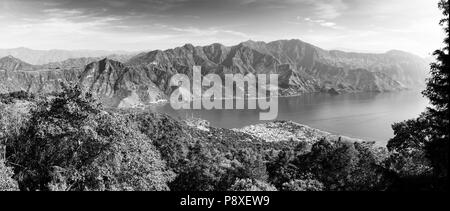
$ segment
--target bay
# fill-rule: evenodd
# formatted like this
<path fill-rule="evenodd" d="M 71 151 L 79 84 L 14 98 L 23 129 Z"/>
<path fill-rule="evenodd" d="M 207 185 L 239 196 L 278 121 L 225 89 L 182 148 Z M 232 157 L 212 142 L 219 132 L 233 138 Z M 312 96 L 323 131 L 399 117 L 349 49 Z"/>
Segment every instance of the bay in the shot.
<path fill-rule="evenodd" d="M 352 93 L 337 95 L 333 95 L 322 93 L 315 93 L 292 97 L 284 97 L 278 98 L 278 120 L 289 120 L 337 135 L 341 135 L 371 141 L 375 141 L 381 145 L 386 145 L 388 141 L 394 135 L 391 126 L 394 122 L 399 122 L 416 117 L 425 110 L 429 103 L 428 100 L 421 95 L 420 91 L 403 91 L 401 92 L 377 93 Z M 212 126 L 224 128 L 241 128 L 246 126 L 266 122 L 259 120 L 259 116 L 260 110 L 187 110 L 175 110 L 168 104 L 157 106 L 152 106 L 148 108 L 154 112 L 166 113 L 177 119 L 182 119 L 194 117 L 204 119 L 210 122 Z"/>

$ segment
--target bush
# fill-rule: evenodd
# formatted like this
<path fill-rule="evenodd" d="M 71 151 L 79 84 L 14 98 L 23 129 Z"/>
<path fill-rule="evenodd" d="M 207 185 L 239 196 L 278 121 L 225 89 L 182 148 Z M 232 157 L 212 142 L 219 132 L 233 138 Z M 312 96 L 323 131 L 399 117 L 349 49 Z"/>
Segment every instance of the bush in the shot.
<path fill-rule="evenodd" d="M 4 162 L 1 159 L 0 162 L 0 191 L 16 191 L 18 190 L 18 186 L 17 182 L 13 179 L 12 180 L 13 173 L 12 169 L 6 166 Z"/>
<path fill-rule="evenodd" d="M 22 100 L 26 101 L 33 100 L 37 97 L 34 94 L 23 91 L 19 91 L 17 92 L 13 92 L 5 94 L 0 94 L 0 103 L 10 104 L 17 100 Z"/>
<path fill-rule="evenodd" d="M 269 181 L 273 184 L 279 189 L 281 189 L 283 184 L 290 181 L 294 180 L 298 178 L 300 173 L 298 167 L 294 163 L 296 156 L 296 151 L 289 149 L 285 149 L 278 153 L 275 159 L 274 159 L 267 164 L 267 168 L 269 176 Z"/>
<path fill-rule="evenodd" d="M 238 178 L 247 178 L 264 181 L 268 179 L 268 176 L 265 163 L 262 155 L 258 152 L 256 152 L 249 148 L 244 148 L 246 149 L 241 149 L 236 152 L 233 156 L 235 162 L 232 162 L 232 167 L 234 171 L 234 175 Z"/>
<path fill-rule="evenodd" d="M 176 178 L 170 185 L 171 190 L 178 191 L 218 191 L 220 188 L 221 182 L 227 171 L 227 167 L 224 163 L 224 159 L 218 151 L 206 148 L 204 144 L 199 141 L 192 147 L 189 150 L 188 156 L 184 162 L 180 162 L 179 165 Z"/>
<path fill-rule="evenodd" d="M 265 182 L 257 180 L 249 179 L 238 179 L 231 187 L 229 190 L 230 191 L 277 191 L 277 189 L 273 186 Z"/>
<path fill-rule="evenodd" d="M 324 190 L 324 186 L 320 181 L 312 179 L 306 179 L 304 180 L 294 180 L 287 183 L 284 183 L 281 190 L 284 191 L 322 191 Z"/>

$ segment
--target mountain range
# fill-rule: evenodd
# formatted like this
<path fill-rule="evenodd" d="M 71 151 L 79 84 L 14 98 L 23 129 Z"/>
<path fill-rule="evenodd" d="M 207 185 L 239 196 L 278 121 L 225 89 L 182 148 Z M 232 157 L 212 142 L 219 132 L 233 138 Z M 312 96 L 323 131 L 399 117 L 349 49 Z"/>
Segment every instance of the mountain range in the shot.
<path fill-rule="evenodd" d="M 21 47 L 20 48 L 4 49 L 0 49 L 0 58 L 7 56 L 12 56 L 25 62 L 35 65 L 41 65 L 50 63 L 59 62 L 69 59 L 85 57 L 104 57 L 114 55 L 129 55 L 131 56 L 137 53 L 122 51 L 112 51 L 90 50 L 60 50 L 56 49 L 52 50 L 37 50 Z"/>
<path fill-rule="evenodd" d="M 263 42 L 247 41 L 234 46 L 227 46 L 217 43 L 205 46 L 194 46 L 190 44 L 164 51 L 158 50 L 132 55 L 115 55 L 104 58 L 86 55 L 82 58 L 69 58 L 63 61 L 37 65 L 32 65 L 10 56 L 0 59 L 0 92 L 8 92 L 22 90 L 45 93 L 59 91 L 59 81 L 69 81 L 78 83 L 99 97 L 103 103 L 111 106 L 124 108 L 142 106 L 165 99 L 173 91 L 174 87 L 169 86 L 170 77 L 178 73 L 186 74 L 192 78 L 193 65 L 202 66 L 202 74 L 215 73 L 223 77 L 227 74 L 233 73 L 250 74 L 279 74 L 279 88 L 281 96 L 288 96 L 316 92 L 327 92 L 333 94 L 352 92 L 382 92 L 395 91 L 422 86 L 428 70 L 428 62 L 422 58 L 409 53 L 395 50 L 380 54 L 358 53 L 352 53 L 340 51 L 328 51 L 299 40 L 280 40 L 267 43 Z"/>

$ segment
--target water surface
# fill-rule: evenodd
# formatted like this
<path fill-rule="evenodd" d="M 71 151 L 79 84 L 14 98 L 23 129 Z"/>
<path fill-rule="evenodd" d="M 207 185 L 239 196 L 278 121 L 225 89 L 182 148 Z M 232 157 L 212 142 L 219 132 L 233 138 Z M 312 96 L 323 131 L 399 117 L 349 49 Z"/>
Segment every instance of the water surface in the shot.
<path fill-rule="evenodd" d="M 322 94 L 322 93 L 307 94 L 300 96 L 279 98 L 279 105 L 278 120 L 290 120 L 338 135 L 342 135 L 376 142 L 381 145 L 385 145 L 393 135 L 391 127 L 393 123 L 416 117 L 423 112 L 428 104 L 428 100 L 421 95 L 419 91 L 402 91 L 404 92 L 382 93 L 356 93 L 337 95 Z M 196 117 L 208 120 L 214 127 L 233 128 L 240 128 L 252 124 L 263 123 L 259 119 L 259 110 L 175 110 L 171 108 L 170 103 L 162 106 L 153 106 L 149 108 L 153 111 L 166 113 L 176 118 Z"/>

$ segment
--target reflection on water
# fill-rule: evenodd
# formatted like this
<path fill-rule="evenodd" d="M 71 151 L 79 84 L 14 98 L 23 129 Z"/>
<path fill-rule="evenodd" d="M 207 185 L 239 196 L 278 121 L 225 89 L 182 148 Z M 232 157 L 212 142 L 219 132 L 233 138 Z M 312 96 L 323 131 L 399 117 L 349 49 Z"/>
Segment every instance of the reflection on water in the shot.
<path fill-rule="evenodd" d="M 423 112 L 428 104 L 428 100 L 421 95 L 419 91 L 403 91 L 405 92 L 385 93 L 357 93 L 337 95 L 333 95 L 317 93 L 313 94 L 307 94 L 296 97 L 279 98 L 279 105 L 278 120 L 290 120 L 335 134 L 359 138 L 371 141 L 376 141 L 380 144 L 384 145 L 394 135 L 391 126 L 393 123 L 416 117 Z M 166 113 L 176 118 L 184 118 L 193 116 L 210 121 L 213 126 L 227 128 L 238 128 L 263 122 L 259 120 L 260 110 L 173 110 L 169 104 L 162 106 L 156 106 L 150 107 L 151 111 Z"/>

